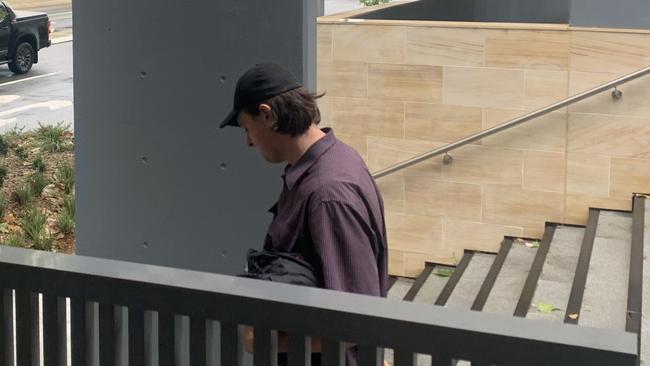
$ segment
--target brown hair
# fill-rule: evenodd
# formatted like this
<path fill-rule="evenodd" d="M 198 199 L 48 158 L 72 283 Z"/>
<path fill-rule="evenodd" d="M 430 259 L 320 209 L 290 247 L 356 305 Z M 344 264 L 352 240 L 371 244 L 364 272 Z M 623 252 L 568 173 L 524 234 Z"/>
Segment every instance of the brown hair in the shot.
<path fill-rule="evenodd" d="M 269 105 L 276 121 L 273 127 L 275 131 L 295 137 L 300 135 L 307 131 L 312 123 L 319 124 L 321 119 L 316 100 L 326 93 L 315 94 L 308 91 L 302 87 L 286 92 L 266 100 L 243 108 L 244 111 L 254 116 L 260 113 L 259 105 L 264 104 Z"/>

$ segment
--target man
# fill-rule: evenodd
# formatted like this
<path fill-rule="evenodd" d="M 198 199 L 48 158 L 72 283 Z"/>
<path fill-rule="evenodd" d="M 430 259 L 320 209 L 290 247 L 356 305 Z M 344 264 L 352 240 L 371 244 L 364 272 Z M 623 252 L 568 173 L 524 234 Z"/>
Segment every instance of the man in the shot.
<path fill-rule="evenodd" d="M 382 198 L 364 161 L 354 150 L 337 139 L 331 129 L 319 129 L 320 115 L 316 102 L 318 97 L 306 91 L 289 71 L 274 63 L 262 63 L 247 71 L 237 82 L 233 109 L 220 126 L 240 126 L 245 132 L 247 145 L 256 147 L 265 160 L 271 163 L 287 163 L 283 177 L 284 185 L 278 201 L 270 210 L 274 216 L 265 239 L 264 249 L 298 254 L 314 267 L 321 288 L 385 297 L 387 290 L 387 247 Z M 357 365 L 353 349 L 348 354 L 348 365 Z M 320 341 L 313 342 L 313 352 L 319 352 Z M 283 341 L 278 341 L 281 352 Z"/>

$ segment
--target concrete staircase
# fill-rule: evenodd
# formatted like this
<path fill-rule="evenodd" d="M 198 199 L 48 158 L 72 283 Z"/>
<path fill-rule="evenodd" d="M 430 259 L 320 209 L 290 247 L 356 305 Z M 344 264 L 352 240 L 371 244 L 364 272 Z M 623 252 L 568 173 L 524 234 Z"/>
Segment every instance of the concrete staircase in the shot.
<path fill-rule="evenodd" d="M 645 265 L 650 248 L 650 200 L 644 195 L 634 195 L 632 210 L 624 212 L 593 208 L 589 210 L 588 224 L 584 227 L 548 222 L 542 240 L 508 237 L 504 238 L 498 253 L 466 251 L 456 268 L 429 263 L 417 279 L 396 278 L 389 292 L 391 298 L 462 309 L 502 314 L 550 322 L 562 322 L 580 326 L 618 330 L 639 334 L 640 340 L 639 355 L 642 365 L 650 365 L 650 316 L 642 318 L 642 310 L 650 307 L 650 265 Z M 420 355 L 417 361 L 418 366 L 437 366 L 430 356 Z M 471 365 L 469 361 L 457 360 L 457 365 Z M 392 362 L 392 353 L 387 349 L 386 360 Z"/>

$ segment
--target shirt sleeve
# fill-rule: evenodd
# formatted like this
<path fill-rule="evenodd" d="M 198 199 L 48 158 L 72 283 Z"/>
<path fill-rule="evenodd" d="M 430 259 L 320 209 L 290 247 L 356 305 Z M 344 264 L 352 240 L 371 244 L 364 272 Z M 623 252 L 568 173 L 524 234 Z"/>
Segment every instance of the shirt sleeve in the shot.
<path fill-rule="evenodd" d="M 376 235 L 367 221 L 353 206 L 345 202 L 335 201 L 319 202 L 316 207 L 311 210 L 309 217 L 309 226 L 316 252 L 321 262 L 323 274 L 324 288 L 370 295 L 380 296 L 380 284 L 375 253 L 373 249 L 376 242 Z"/>

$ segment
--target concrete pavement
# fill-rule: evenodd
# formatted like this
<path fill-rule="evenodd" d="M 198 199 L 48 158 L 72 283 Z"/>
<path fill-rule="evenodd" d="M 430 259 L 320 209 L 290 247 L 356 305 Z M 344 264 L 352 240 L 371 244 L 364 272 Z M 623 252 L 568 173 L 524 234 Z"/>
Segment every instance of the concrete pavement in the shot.
<path fill-rule="evenodd" d="M 48 12 L 53 24 L 54 32 L 51 37 L 54 44 L 73 40 L 71 18 L 71 0 L 11 0 L 10 2 L 13 7 L 18 10 L 24 10 L 43 11 Z M 325 7 L 324 11 L 325 15 L 330 15 L 345 12 L 356 9 L 361 8 L 362 4 L 357 0 L 324 0 Z"/>
<path fill-rule="evenodd" d="M 325 7 L 324 11 L 325 15 L 330 15 L 344 12 L 357 9 L 364 6 L 357 0 L 325 0 Z"/>
<path fill-rule="evenodd" d="M 8 2 L 17 10 L 34 10 L 47 11 L 51 9 L 71 9 L 71 0 L 12 0 Z"/>
<path fill-rule="evenodd" d="M 42 10 L 47 11 L 53 9 L 71 9 L 71 0 L 11 0 L 10 2 L 13 7 L 19 10 Z M 352 10 L 362 7 L 361 3 L 357 0 L 325 0 L 325 15 L 329 15 Z"/>

